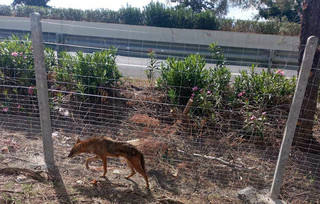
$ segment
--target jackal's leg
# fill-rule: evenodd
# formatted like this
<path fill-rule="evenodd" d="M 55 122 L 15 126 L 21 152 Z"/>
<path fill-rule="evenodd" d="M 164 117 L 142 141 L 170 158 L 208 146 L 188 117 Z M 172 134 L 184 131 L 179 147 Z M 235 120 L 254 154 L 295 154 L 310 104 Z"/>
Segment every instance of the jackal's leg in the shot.
<path fill-rule="evenodd" d="M 144 169 L 143 168 L 141 163 L 142 163 L 138 157 L 133 157 L 129 159 L 130 162 L 138 173 L 139 173 L 144 177 L 146 184 L 146 188 L 149 188 L 149 184 L 147 175 Z"/>
<path fill-rule="evenodd" d="M 126 161 L 131 170 L 131 174 L 126 177 L 126 179 L 128 179 L 134 175 L 135 175 L 136 172 L 135 171 L 133 166 L 129 160 L 127 158 Z"/>
<path fill-rule="evenodd" d="M 99 159 L 99 157 L 97 154 L 96 156 L 87 158 L 86 163 L 85 164 L 87 169 L 89 169 L 89 163 L 95 161 Z"/>
<path fill-rule="evenodd" d="M 107 172 L 107 157 L 101 157 L 103 163 L 103 167 L 104 171 L 102 176 L 99 176 L 103 178 L 104 178 Z"/>

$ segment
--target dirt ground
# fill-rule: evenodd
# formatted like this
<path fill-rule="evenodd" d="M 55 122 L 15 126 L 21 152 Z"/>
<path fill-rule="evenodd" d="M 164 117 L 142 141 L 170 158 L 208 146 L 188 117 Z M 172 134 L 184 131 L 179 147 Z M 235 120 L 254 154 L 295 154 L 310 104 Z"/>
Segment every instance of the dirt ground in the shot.
<path fill-rule="evenodd" d="M 0 114 L 1 123 L 0 130 L 0 203 L 178 203 L 242 203 L 237 194 L 239 190 L 251 186 L 259 190 L 270 189 L 279 149 L 285 120 L 276 118 L 278 126 L 272 126 L 268 129 L 272 139 L 259 140 L 253 141 L 239 137 L 239 132 L 230 126 L 231 122 L 219 124 L 210 127 L 207 122 L 202 120 L 192 120 L 182 117 L 180 112 L 162 104 L 166 97 L 158 91 L 138 87 L 137 83 L 121 92 L 125 100 L 117 101 L 82 102 L 78 103 L 69 95 L 65 96 L 63 101 L 52 105 L 52 119 L 54 152 L 57 169 L 48 171 L 45 167 L 39 123 L 37 117 L 30 114 L 20 115 L 4 113 Z M 81 155 L 74 158 L 66 158 L 77 137 L 86 139 L 94 136 L 107 136 L 117 140 L 125 141 L 139 139 L 137 146 L 146 156 L 146 167 L 150 182 L 150 189 L 144 189 L 145 182 L 138 173 L 129 180 L 124 177 L 131 173 L 125 163 L 118 159 L 108 159 L 108 171 L 106 179 L 99 177 L 102 173 L 100 160 L 91 164 L 91 169 L 87 170 L 84 165 L 85 159 L 90 155 Z M 281 195 L 281 199 L 289 203 L 319 203 L 319 180 L 318 155 L 308 155 L 294 150 L 289 160 Z M 228 127 L 228 131 L 223 131 Z"/>

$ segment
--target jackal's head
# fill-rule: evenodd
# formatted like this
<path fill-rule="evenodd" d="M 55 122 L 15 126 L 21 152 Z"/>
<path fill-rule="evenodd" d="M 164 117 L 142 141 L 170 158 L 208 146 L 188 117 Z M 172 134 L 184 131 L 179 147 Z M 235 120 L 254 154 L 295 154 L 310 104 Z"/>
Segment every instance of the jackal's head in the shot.
<path fill-rule="evenodd" d="M 83 153 L 83 145 L 79 138 L 78 138 L 75 145 L 73 146 L 68 156 L 69 157 L 73 157 L 77 155 L 78 154 Z"/>

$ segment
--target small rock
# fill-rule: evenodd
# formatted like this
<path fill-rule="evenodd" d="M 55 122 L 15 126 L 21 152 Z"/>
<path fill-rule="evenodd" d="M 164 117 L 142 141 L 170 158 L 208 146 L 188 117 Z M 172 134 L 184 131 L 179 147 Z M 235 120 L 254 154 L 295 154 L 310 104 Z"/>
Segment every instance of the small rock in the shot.
<path fill-rule="evenodd" d="M 52 133 L 52 137 L 58 137 L 59 136 L 59 132 L 57 131 L 56 131 Z"/>
<path fill-rule="evenodd" d="M 70 115 L 70 114 L 68 110 L 64 108 L 59 108 L 59 113 L 64 116 L 66 116 L 66 117 Z"/>
<path fill-rule="evenodd" d="M 238 194 L 238 198 L 247 204 L 285 204 L 285 202 L 280 200 L 275 200 L 277 201 L 272 200 L 269 196 L 269 189 L 258 190 L 252 187 L 248 187 L 244 189 L 239 191 Z"/>
<path fill-rule="evenodd" d="M 252 187 L 248 187 L 244 189 L 239 191 L 238 194 L 238 198 L 243 201 L 247 203 L 257 203 L 258 199 L 257 197 L 257 193 L 255 189 Z"/>
<path fill-rule="evenodd" d="M 20 183 L 26 180 L 27 178 L 27 177 L 23 175 L 19 175 L 21 176 L 18 176 L 16 180 L 18 180 L 16 181 Z"/>
<path fill-rule="evenodd" d="M 9 150 L 7 146 L 5 146 L 1 148 L 1 153 L 5 154 L 9 154 Z"/>
<path fill-rule="evenodd" d="M 82 185 L 84 182 L 81 180 L 77 180 L 76 183 L 80 185 Z"/>
<path fill-rule="evenodd" d="M 120 174 L 120 171 L 118 170 L 114 170 L 113 173 L 116 174 Z"/>

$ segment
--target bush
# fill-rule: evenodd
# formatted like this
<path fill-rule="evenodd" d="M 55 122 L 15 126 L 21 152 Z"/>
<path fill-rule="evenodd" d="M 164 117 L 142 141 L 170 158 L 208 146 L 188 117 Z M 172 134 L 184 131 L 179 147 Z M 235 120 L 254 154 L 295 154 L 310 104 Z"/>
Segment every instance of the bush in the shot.
<path fill-rule="evenodd" d="M 186 104 L 191 95 L 193 90 L 201 89 L 204 88 L 207 83 L 208 76 L 209 72 L 205 67 L 205 59 L 198 55 L 190 55 L 184 60 L 177 60 L 173 58 L 168 58 L 165 63 L 161 65 L 160 72 L 160 76 L 158 79 L 157 83 L 160 88 L 167 88 L 168 95 L 171 102 L 179 104 Z"/>
<path fill-rule="evenodd" d="M 21 5 L 14 7 L 0 5 L 0 15 L 10 16 L 29 17 L 29 14 L 33 12 L 39 12 L 43 18 L 69 20 L 94 22 L 115 23 L 120 23 L 136 25 L 145 25 L 161 27 L 198 29 L 217 30 L 241 32 L 249 32 L 267 34 L 297 35 L 299 34 L 300 24 L 295 23 L 291 23 L 284 19 L 280 21 L 278 19 L 270 20 L 264 22 L 244 20 L 226 19 L 217 19 L 214 13 L 208 10 L 197 13 L 193 13 L 192 9 L 188 8 L 182 8 L 178 7 L 170 8 L 158 2 L 151 2 L 142 10 L 128 6 L 126 8 L 122 8 L 118 11 L 114 11 L 102 9 L 90 10 L 65 9 L 30 6 L 21 6 Z"/>
<path fill-rule="evenodd" d="M 212 12 L 208 10 L 195 14 L 194 19 L 195 17 L 194 28 L 197 29 L 216 30 L 218 29 L 218 25 L 217 20 L 213 12 Z"/>
<path fill-rule="evenodd" d="M 7 40 L 0 43 L 0 74 L 4 79 L 6 84 L 12 85 L 25 86 L 36 86 L 35 78 L 34 61 L 33 57 L 32 44 L 30 40 L 28 34 L 21 39 L 14 35 Z M 52 69 L 52 67 L 56 65 L 56 61 L 54 55 L 54 50 L 47 48 L 45 50 L 45 65 L 47 70 Z"/>
<path fill-rule="evenodd" d="M 195 107 L 201 108 L 201 112 L 206 115 L 210 115 L 214 112 L 213 109 L 218 108 L 226 108 L 230 103 L 232 94 L 232 90 L 230 85 L 231 73 L 229 69 L 225 67 L 214 69 L 210 69 L 209 72 L 207 82 L 205 88 L 195 91 Z"/>
<path fill-rule="evenodd" d="M 179 8 L 171 8 L 170 13 L 171 11 L 172 19 L 172 25 L 177 28 L 187 28 L 191 29 L 194 28 L 195 21 L 193 17 L 193 12 L 191 9 Z"/>
<path fill-rule="evenodd" d="M 295 77 L 288 79 L 284 76 L 284 71 L 278 70 L 275 72 L 269 72 L 262 70 L 261 74 L 256 73 L 253 65 L 249 73 L 245 70 L 241 71 L 241 75 L 235 78 L 234 86 L 235 94 L 241 104 L 247 102 L 252 105 L 263 107 L 267 107 L 269 105 L 277 105 L 289 102 L 294 94 L 296 81 Z"/>
<path fill-rule="evenodd" d="M 11 6 L 1 5 L 0 6 L 0 15 L 3 16 L 11 16 L 12 15 L 12 11 Z"/>
<path fill-rule="evenodd" d="M 279 30 L 279 34 L 283 35 L 287 35 L 298 36 L 301 28 L 301 25 L 299 24 L 286 21 L 284 21 L 284 23 L 283 21 Z"/>
<path fill-rule="evenodd" d="M 155 54 L 150 48 L 148 55 L 148 56 L 150 60 L 150 62 L 149 62 L 146 70 L 145 71 L 147 78 L 151 87 L 154 85 L 155 75 L 157 70 L 159 70 L 159 63 L 156 58 Z"/>
<path fill-rule="evenodd" d="M 209 69 L 209 73 L 207 81 L 205 88 L 196 93 L 196 100 L 195 106 L 201 108 L 201 112 L 206 115 L 211 115 L 214 113 L 213 109 L 218 108 L 225 108 L 229 105 L 231 98 L 232 94 L 232 90 L 230 85 L 231 73 L 229 69 L 225 67 L 226 59 L 220 47 L 218 47 L 216 43 L 209 44 L 209 50 L 213 57 L 216 61 L 216 65 L 214 69 Z"/>
<path fill-rule="evenodd" d="M 143 24 L 143 17 L 142 13 L 139 8 L 134 8 L 130 6 L 126 5 L 128 6 L 126 8 L 122 8 L 119 10 L 120 22 L 120 23 L 132 25 L 139 25 Z"/>
<path fill-rule="evenodd" d="M 56 80 L 61 82 L 65 82 L 76 85 L 76 90 L 81 93 L 92 94 L 100 94 L 104 96 L 105 92 L 111 93 L 111 88 L 117 87 L 119 82 L 122 75 L 119 71 L 116 64 L 115 60 L 116 48 L 110 48 L 109 50 L 105 50 L 91 54 L 86 54 L 79 52 L 74 56 L 66 52 L 62 52 L 59 57 L 60 59 L 59 66 L 55 70 Z"/>
<path fill-rule="evenodd" d="M 16 6 L 14 11 L 14 15 L 20 17 L 29 17 L 30 13 L 34 12 L 38 12 L 44 18 L 50 18 L 50 10 L 44 7 L 30 6 L 24 6 L 18 5 L 20 6 Z"/>
<path fill-rule="evenodd" d="M 171 10 L 170 8 L 166 8 L 165 5 L 158 2 L 151 2 L 151 3 L 144 7 L 144 11 L 143 11 L 145 19 L 145 24 L 149 26 L 167 27 L 171 27 L 174 26 L 173 23 L 172 19 Z"/>
<path fill-rule="evenodd" d="M 272 19 L 264 22 L 260 22 L 255 20 L 246 20 L 226 19 L 219 19 L 218 22 L 219 30 L 227 31 L 242 32 L 258 33 L 265 34 L 273 34 L 295 36 L 299 34 L 300 26 L 300 24 L 296 23 L 291 23 L 284 19 L 281 22 L 277 19 Z"/>

